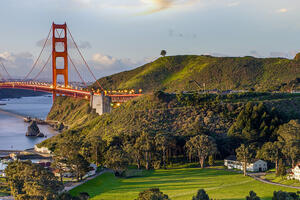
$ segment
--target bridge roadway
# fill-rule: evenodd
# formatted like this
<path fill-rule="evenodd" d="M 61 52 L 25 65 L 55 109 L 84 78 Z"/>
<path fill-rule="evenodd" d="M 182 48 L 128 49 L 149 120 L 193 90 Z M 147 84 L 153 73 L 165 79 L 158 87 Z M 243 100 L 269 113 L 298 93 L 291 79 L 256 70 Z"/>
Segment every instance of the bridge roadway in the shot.
<path fill-rule="evenodd" d="M 89 91 L 74 89 L 70 87 L 65 87 L 59 86 L 55 88 L 50 84 L 46 83 L 25 82 L 0 82 L 0 89 L 6 88 L 11 89 L 20 89 L 38 91 L 57 94 L 62 95 L 85 99 L 89 100 L 91 95 L 91 92 Z M 111 97 L 111 102 L 114 103 L 123 103 L 131 99 L 143 95 L 141 94 L 108 94 L 104 96 L 108 96 Z M 94 93 L 94 95 L 102 95 L 99 93 Z"/>

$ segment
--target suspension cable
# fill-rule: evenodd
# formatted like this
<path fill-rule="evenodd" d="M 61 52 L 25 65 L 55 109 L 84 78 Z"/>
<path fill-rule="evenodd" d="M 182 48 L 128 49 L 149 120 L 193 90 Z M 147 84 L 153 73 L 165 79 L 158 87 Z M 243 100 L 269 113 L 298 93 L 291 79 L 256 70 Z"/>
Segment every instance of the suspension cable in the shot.
<path fill-rule="evenodd" d="M 1 80 L 6 81 L 2 75 L 0 72 L 0 78 Z"/>
<path fill-rule="evenodd" d="M 78 46 L 73 37 L 68 27 L 67 26 L 68 33 L 69 33 L 74 44 L 76 48 L 84 62 L 89 71 L 97 83 L 99 87 L 100 87 L 102 91 L 104 91 L 103 87 L 101 85 L 91 70 L 89 66 L 83 56 L 81 52 L 78 47 Z"/>
<path fill-rule="evenodd" d="M 42 73 L 46 66 L 48 64 L 52 54 L 50 54 L 46 62 L 42 68 L 39 72 L 32 80 L 35 81 L 41 73 Z"/>
<path fill-rule="evenodd" d="M 48 35 L 43 45 L 41 52 L 40 51 L 39 55 L 33 65 L 31 69 L 27 74 L 23 80 L 24 81 L 27 79 L 32 72 L 36 66 L 38 62 L 38 61 L 40 58 L 44 50 L 49 39 L 52 28 L 53 25 L 51 25 Z"/>
<path fill-rule="evenodd" d="M 4 70 L 8 76 L 8 79 L 12 80 L 12 78 L 8 72 L 2 61 L 0 61 L 1 63 L 1 65 Z"/>
<path fill-rule="evenodd" d="M 69 55 L 68 56 L 68 57 L 72 64 L 79 77 L 86 87 L 87 87 L 87 85 L 80 74 L 73 61 Z"/>

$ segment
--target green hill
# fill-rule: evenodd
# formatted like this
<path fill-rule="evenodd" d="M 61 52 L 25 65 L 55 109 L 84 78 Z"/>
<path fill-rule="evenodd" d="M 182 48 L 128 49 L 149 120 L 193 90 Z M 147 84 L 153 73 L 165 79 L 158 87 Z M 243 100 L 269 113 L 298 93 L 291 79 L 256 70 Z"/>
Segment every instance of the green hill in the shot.
<path fill-rule="evenodd" d="M 292 60 L 281 58 L 265 58 L 243 57 L 218 57 L 206 56 L 185 55 L 181 56 L 175 56 L 163 57 L 135 69 L 116 74 L 99 79 L 99 81 L 103 87 L 108 90 L 123 89 L 143 89 L 144 93 L 159 90 L 163 90 L 168 92 L 189 91 L 199 89 L 196 84 L 190 82 L 195 79 L 201 85 L 205 84 L 207 89 L 217 89 L 221 90 L 236 89 L 248 89 L 252 88 L 258 91 L 277 90 L 286 90 L 290 89 L 289 84 L 298 77 L 300 77 L 300 61 L 296 58 Z M 92 87 L 97 88 L 96 83 Z"/>
<path fill-rule="evenodd" d="M 126 140 L 137 137 L 144 131 L 155 134 L 164 132 L 169 133 L 181 140 L 189 137 L 199 132 L 205 132 L 216 137 L 219 141 L 220 149 L 227 148 L 223 140 L 228 131 L 247 102 L 251 101 L 254 103 L 264 103 L 270 110 L 274 107 L 280 114 L 282 119 L 287 122 L 291 119 L 298 119 L 300 116 L 300 94 L 253 93 L 231 94 L 227 95 L 183 94 L 171 94 L 160 92 L 142 96 L 123 104 L 109 113 L 99 116 L 89 109 L 88 101 L 78 100 L 68 97 L 57 97 L 47 119 L 60 121 L 69 125 L 69 130 L 52 138 L 46 140 L 38 145 L 50 147 L 52 150 L 59 141 L 69 140 L 66 138 L 74 137 L 81 140 L 90 135 L 98 135 L 108 142 L 111 142 L 116 135 Z"/>

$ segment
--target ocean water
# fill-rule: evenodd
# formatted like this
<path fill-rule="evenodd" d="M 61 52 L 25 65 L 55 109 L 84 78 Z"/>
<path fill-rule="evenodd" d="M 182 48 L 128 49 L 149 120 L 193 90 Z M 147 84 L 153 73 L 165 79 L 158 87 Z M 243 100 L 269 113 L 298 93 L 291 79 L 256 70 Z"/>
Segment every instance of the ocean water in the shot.
<path fill-rule="evenodd" d="M 23 121 L 23 117 L 27 116 L 40 118 L 41 119 L 45 119 L 52 106 L 52 96 L 48 95 L 49 96 L 25 97 L 17 99 L 0 100 L 0 150 L 23 150 L 34 147 L 34 145 L 46 139 L 47 138 L 38 138 L 26 137 L 25 135 L 29 124 Z M 46 125 L 38 125 L 42 133 L 44 133 L 48 138 L 58 133 L 50 127 Z M 7 104 L 5 105 L 1 105 L 2 104 Z"/>

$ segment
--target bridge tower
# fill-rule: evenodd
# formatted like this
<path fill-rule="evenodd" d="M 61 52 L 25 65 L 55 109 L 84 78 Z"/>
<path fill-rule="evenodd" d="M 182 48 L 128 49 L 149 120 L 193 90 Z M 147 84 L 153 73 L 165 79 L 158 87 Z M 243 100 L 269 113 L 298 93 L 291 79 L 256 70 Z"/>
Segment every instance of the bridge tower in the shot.
<path fill-rule="evenodd" d="M 68 59 L 67 38 L 67 27 L 66 23 L 64 24 L 54 24 L 53 22 L 52 27 L 52 31 L 53 35 L 52 40 L 52 59 L 53 79 L 53 89 L 55 90 L 57 86 L 57 76 L 59 75 L 63 75 L 64 79 L 64 84 L 66 88 L 68 85 Z M 57 66 L 61 64 L 57 62 L 57 58 L 63 59 L 63 66 Z M 59 51 L 56 46 L 62 44 L 63 46 L 63 51 Z M 53 97 L 57 94 L 53 93 Z"/>

